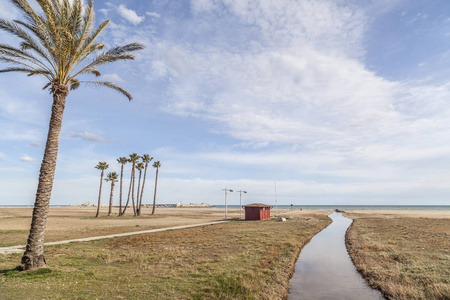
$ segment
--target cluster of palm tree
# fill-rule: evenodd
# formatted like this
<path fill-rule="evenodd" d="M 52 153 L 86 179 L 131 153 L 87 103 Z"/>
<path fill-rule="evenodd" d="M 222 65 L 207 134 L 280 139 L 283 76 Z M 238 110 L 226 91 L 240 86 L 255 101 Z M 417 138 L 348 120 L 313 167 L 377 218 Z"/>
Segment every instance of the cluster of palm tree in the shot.
<path fill-rule="evenodd" d="M 137 153 L 129 154 L 129 158 L 125 157 L 119 157 L 117 161 L 121 166 L 120 181 L 119 216 L 123 216 L 129 206 L 130 200 L 132 205 L 134 216 L 140 216 L 141 214 L 142 202 L 148 165 L 153 159 L 148 153 L 140 157 Z M 128 195 L 126 203 L 122 205 L 124 165 L 130 163 L 131 165 L 131 169 L 130 182 L 128 191 Z M 115 172 L 109 172 L 105 180 L 111 182 L 111 188 L 109 206 L 108 216 L 110 216 L 112 212 L 113 195 L 115 183 L 118 179 L 119 175 Z M 104 174 L 104 171 L 110 167 L 106 162 L 98 162 L 100 163 L 95 167 L 101 171 L 99 194 L 96 217 L 98 218 L 101 201 L 102 186 Z M 155 161 L 152 166 L 156 168 L 155 185 L 153 204 L 152 215 L 155 213 L 156 199 L 157 184 L 159 169 L 161 165 L 160 161 Z M 137 188 L 137 192 L 135 182 L 136 170 L 138 170 L 139 174 Z M 142 171 L 144 170 L 143 180 L 141 187 Z"/>

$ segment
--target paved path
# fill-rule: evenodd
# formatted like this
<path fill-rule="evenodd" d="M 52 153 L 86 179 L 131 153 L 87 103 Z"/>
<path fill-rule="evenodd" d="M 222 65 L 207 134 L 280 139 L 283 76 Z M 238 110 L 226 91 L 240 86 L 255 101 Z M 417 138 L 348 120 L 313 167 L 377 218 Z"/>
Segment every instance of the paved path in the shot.
<path fill-rule="evenodd" d="M 135 235 L 149 233 L 160 232 L 169 230 L 173 230 L 187 228 L 202 226 L 223 223 L 228 221 L 218 221 L 214 222 L 196 224 L 179 226 L 163 228 L 146 230 L 141 231 L 131 232 L 101 236 L 74 239 L 54 242 L 50 242 L 43 244 L 47 246 L 52 245 L 64 244 L 74 242 L 80 242 L 89 241 L 119 237 Z M 0 254 L 16 253 L 20 253 L 24 251 L 26 245 L 19 245 L 15 246 L 5 247 L 0 247 Z"/>

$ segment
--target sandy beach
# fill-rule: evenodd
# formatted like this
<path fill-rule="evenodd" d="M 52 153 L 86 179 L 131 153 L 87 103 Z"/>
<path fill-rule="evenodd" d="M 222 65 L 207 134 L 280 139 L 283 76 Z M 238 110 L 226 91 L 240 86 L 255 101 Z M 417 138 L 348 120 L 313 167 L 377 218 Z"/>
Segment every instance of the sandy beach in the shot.
<path fill-rule="evenodd" d="M 155 214 L 151 216 L 152 208 L 143 208 L 142 216 L 138 217 L 133 217 L 132 209 L 128 208 L 125 217 L 117 218 L 117 213 L 118 209 L 116 208 L 113 215 L 108 217 L 106 207 L 102 207 L 99 218 L 95 218 L 96 207 L 90 206 L 86 207 L 80 206 L 70 206 L 68 207 L 51 207 L 50 210 L 46 230 L 46 242 L 51 242 L 70 239 L 112 234 L 168 227 L 197 224 L 222 220 L 224 220 L 225 213 L 223 208 L 157 208 Z M 6 246 L 21 245 L 25 244 L 28 235 L 31 222 L 32 207 L 0 207 L 0 246 Z M 313 212 L 313 210 L 293 211 L 286 209 L 279 209 L 279 214 L 305 214 Z M 228 209 L 228 219 L 239 218 L 239 208 Z M 324 210 L 321 214 L 326 213 Z"/>
<path fill-rule="evenodd" d="M 117 207 L 113 211 L 113 216 L 107 217 L 107 208 L 102 206 L 100 217 L 95 219 L 96 207 L 71 206 L 67 207 L 51 207 L 46 228 L 46 242 L 50 242 L 69 239 L 111 234 L 185 225 L 189 225 L 216 221 L 224 219 L 224 208 L 157 208 L 155 215 L 151 215 L 152 208 L 143 208 L 142 217 L 133 217 L 131 208 L 128 208 L 125 217 L 117 218 Z M 32 207 L 1 207 L 0 212 L 0 246 L 10 246 L 24 244 L 27 238 L 31 221 Z M 347 210 L 346 215 L 351 218 L 360 218 L 377 216 L 383 218 L 433 218 L 446 219 L 450 218 L 450 211 L 438 210 Z M 305 209 L 301 210 L 278 209 L 279 215 L 289 215 L 317 213 L 323 214 L 332 212 L 325 210 L 321 211 Z M 239 209 L 233 208 L 228 210 L 228 219 L 239 218 Z M 274 210 L 271 215 L 274 216 Z"/>

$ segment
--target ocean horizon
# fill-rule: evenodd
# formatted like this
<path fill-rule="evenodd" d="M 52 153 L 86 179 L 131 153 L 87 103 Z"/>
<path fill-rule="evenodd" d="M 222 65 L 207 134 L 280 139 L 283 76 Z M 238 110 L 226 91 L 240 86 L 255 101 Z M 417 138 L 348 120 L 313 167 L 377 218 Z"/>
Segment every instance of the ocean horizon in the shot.
<path fill-rule="evenodd" d="M 339 209 L 343 210 L 348 209 L 375 210 L 440 210 L 450 210 L 450 205 L 300 205 L 273 205 L 273 209 L 277 208 L 282 209 L 308 209 L 331 210 Z M 33 207 L 33 205 L 0 205 L 0 207 Z M 58 205 L 50 205 L 50 207 L 62 207 L 81 206 L 79 205 Z M 239 205 L 227 205 L 227 207 L 231 209 L 235 208 L 239 208 Z M 211 204 L 216 208 L 225 208 L 225 205 L 217 205 Z M 156 208 L 173 209 L 177 209 L 174 207 L 158 207 Z M 165 205 L 162 202 L 161 205 Z M 210 208 L 209 206 L 204 208 Z"/>

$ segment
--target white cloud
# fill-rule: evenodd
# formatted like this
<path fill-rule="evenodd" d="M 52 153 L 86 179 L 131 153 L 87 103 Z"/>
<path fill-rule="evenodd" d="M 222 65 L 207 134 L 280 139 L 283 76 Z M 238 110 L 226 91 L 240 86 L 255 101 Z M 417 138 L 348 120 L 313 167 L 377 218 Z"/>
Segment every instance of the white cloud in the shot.
<path fill-rule="evenodd" d="M 105 143 L 109 141 L 108 140 L 97 134 L 89 132 L 78 133 L 73 131 L 69 131 L 66 133 L 72 137 L 72 138 L 76 138 L 78 137 L 84 140 L 89 141 Z"/>
<path fill-rule="evenodd" d="M 42 149 L 43 147 L 42 143 L 37 142 L 33 142 L 29 144 L 28 147 L 31 147 L 38 148 Z"/>
<path fill-rule="evenodd" d="M 114 83 L 121 83 L 125 81 L 119 76 L 120 75 L 113 73 L 115 74 L 106 74 L 102 75 L 102 79 L 106 81 L 110 81 Z"/>
<path fill-rule="evenodd" d="M 145 16 L 138 16 L 138 15 L 134 10 L 130 9 L 127 8 L 124 4 L 120 4 L 116 9 L 117 11 L 120 15 L 131 23 L 135 25 L 139 25 L 143 20 L 144 22 Z"/>
<path fill-rule="evenodd" d="M 24 155 L 18 159 L 21 160 L 23 162 L 37 162 L 37 160 L 27 155 Z"/>
<path fill-rule="evenodd" d="M 160 15 L 158 13 L 154 12 L 146 12 L 146 16 L 147 15 L 153 18 L 160 18 Z"/>

